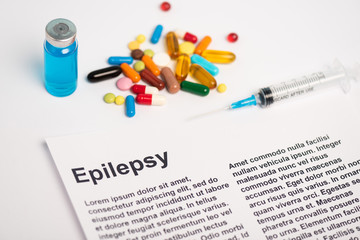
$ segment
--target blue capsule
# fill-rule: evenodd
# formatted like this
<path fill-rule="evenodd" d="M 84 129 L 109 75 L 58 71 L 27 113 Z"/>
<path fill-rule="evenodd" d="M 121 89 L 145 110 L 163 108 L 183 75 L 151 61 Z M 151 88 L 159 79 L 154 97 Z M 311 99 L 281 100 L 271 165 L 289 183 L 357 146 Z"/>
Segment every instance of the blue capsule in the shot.
<path fill-rule="evenodd" d="M 133 62 L 133 58 L 131 57 L 125 56 L 127 57 L 116 56 L 112 56 L 108 58 L 108 63 L 111 65 L 121 65 L 123 63 L 132 64 Z"/>
<path fill-rule="evenodd" d="M 158 43 L 158 41 L 159 41 L 163 30 L 163 26 L 161 25 L 157 25 L 155 29 L 151 38 L 151 42 L 154 44 Z"/>
<path fill-rule="evenodd" d="M 216 76 L 219 72 L 219 68 L 212 63 L 207 60 L 199 55 L 195 54 L 191 57 L 191 62 L 195 64 L 197 64 L 201 66 L 211 74 L 211 75 Z"/>
<path fill-rule="evenodd" d="M 133 96 L 132 95 L 128 95 L 125 100 L 126 110 L 126 115 L 129 117 L 133 117 L 135 114 L 135 100 Z"/>

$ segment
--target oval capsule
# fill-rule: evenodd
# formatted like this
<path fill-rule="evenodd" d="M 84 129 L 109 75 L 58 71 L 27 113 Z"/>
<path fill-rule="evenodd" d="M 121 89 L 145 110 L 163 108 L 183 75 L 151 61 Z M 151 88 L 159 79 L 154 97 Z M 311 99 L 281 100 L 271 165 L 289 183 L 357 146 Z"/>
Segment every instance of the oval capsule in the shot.
<path fill-rule="evenodd" d="M 189 72 L 191 62 L 190 57 L 186 54 L 181 54 L 177 59 L 177 61 L 175 71 L 175 76 L 178 81 L 180 81 L 180 82 L 185 80 Z"/>
<path fill-rule="evenodd" d="M 193 64 L 197 64 L 201 66 L 206 70 L 212 75 L 214 76 L 218 75 L 219 72 L 219 68 L 201 56 L 196 54 L 195 54 L 191 57 L 191 61 Z"/>
<path fill-rule="evenodd" d="M 173 93 L 171 94 L 177 93 L 180 89 L 180 85 L 171 69 L 168 67 L 163 67 L 161 71 L 161 76 L 162 78 L 165 82 L 168 92 Z"/>
<path fill-rule="evenodd" d="M 190 74 L 197 80 L 202 84 L 210 88 L 211 89 L 216 88 L 217 84 L 216 80 L 215 79 L 212 75 L 199 65 L 197 64 L 192 64 L 190 68 Z"/>
<path fill-rule="evenodd" d="M 136 97 L 136 101 L 138 104 L 151 105 L 160 106 L 165 104 L 166 103 L 166 99 L 165 97 L 161 95 L 143 94 L 138 94 Z"/>
<path fill-rule="evenodd" d="M 150 70 L 146 69 L 144 69 L 140 74 L 141 78 L 147 83 L 152 86 L 156 87 L 159 90 L 161 90 L 165 88 L 165 83 L 154 75 Z"/>
<path fill-rule="evenodd" d="M 202 52 L 208 47 L 212 40 L 210 36 L 205 36 L 199 43 L 195 49 L 194 52 L 195 54 L 202 55 Z"/>
<path fill-rule="evenodd" d="M 109 67 L 93 71 L 89 73 L 87 77 L 89 81 L 93 83 L 109 79 L 114 78 L 120 75 L 122 71 L 122 69 L 117 66 L 112 66 L 110 67 Z"/>
<path fill-rule="evenodd" d="M 201 56 L 203 57 L 210 62 L 215 63 L 229 63 L 233 62 L 236 58 L 235 54 L 229 51 L 211 50 L 204 50 Z"/>
<path fill-rule="evenodd" d="M 121 65 L 123 63 L 132 64 L 133 62 L 133 58 L 131 57 L 126 57 L 116 56 L 112 56 L 108 58 L 108 63 L 111 65 Z"/>
<path fill-rule="evenodd" d="M 159 41 L 163 30 L 163 26 L 161 25 L 157 25 L 153 33 L 150 42 L 151 40 L 151 43 L 155 44 L 159 42 L 157 41 Z"/>
<path fill-rule="evenodd" d="M 150 56 L 146 55 L 145 54 L 142 58 L 142 62 L 144 62 L 146 68 L 150 70 L 155 76 L 159 76 L 160 74 L 160 70 L 157 66 L 153 61 Z"/>
<path fill-rule="evenodd" d="M 167 45 L 168 53 L 171 58 L 172 59 L 176 59 L 179 55 L 179 45 L 178 40 L 174 32 L 169 32 L 166 36 L 166 41 Z"/>
<path fill-rule="evenodd" d="M 122 63 L 120 66 L 120 67 L 122 70 L 124 74 L 125 75 L 129 78 L 135 83 L 139 82 L 141 78 L 139 74 L 132 68 L 126 63 Z"/>
<path fill-rule="evenodd" d="M 135 100 L 133 96 L 132 95 L 128 95 L 125 100 L 126 111 L 126 115 L 129 117 L 131 117 L 135 116 Z"/>
<path fill-rule="evenodd" d="M 160 91 L 155 87 L 147 86 L 146 85 L 134 84 L 131 89 L 135 94 L 156 94 Z"/>
<path fill-rule="evenodd" d="M 206 96 L 208 95 L 210 91 L 208 87 L 204 85 L 187 81 L 182 81 L 180 85 L 182 90 L 188 92 L 198 95 L 202 96 Z"/>

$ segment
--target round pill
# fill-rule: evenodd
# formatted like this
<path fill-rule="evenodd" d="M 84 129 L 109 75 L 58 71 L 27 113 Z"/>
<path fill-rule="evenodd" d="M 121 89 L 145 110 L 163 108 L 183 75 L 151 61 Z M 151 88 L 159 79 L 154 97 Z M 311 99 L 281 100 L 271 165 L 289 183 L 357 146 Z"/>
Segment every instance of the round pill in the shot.
<path fill-rule="evenodd" d="M 162 2 L 162 5 L 161 3 L 160 7 L 163 11 L 167 11 L 170 10 L 171 6 L 170 3 L 165 1 L 166 2 Z"/>
<path fill-rule="evenodd" d="M 144 51 L 144 55 L 147 55 L 151 57 L 151 59 L 154 55 L 154 53 L 151 49 L 147 49 Z"/>
<path fill-rule="evenodd" d="M 122 96 L 120 95 L 116 97 L 115 100 L 115 104 L 117 105 L 121 105 L 125 102 L 125 98 Z"/>
<path fill-rule="evenodd" d="M 167 66 L 170 62 L 170 57 L 167 53 L 163 52 L 159 52 L 154 55 L 152 59 L 155 64 L 159 67 L 161 68 Z"/>
<path fill-rule="evenodd" d="M 132 58 L 137 60 L 141 60 L 142 56 L 143 58 L 144 52 L 142 50 L 138 49 L 135 49 L 131 51 L 131 56 Z"/>
<path fill-rule="evenodd" d="M 227 40 L 230 42 L 236 42 L 238 39 L 238 35 L 235 33 L 230 33 L 229 35 L 228 33 Z"/>
<path fill-rule="evenodd" d="M 125 91 L 130 89 L 132 87 L 133 83 L 133 82 L 130 78 L 126 77 L 124 77 L 120 78 L 116 83 L 116 86 L 121 90 Z"/>
<path fill-rule="evenodd" d="M 137 36 L 136 41 L 140 43 L 143 43 L 146 39 L 146 37 L 142 34 L 141 34 Z"/>
<path fill-rule="evenodd" d="M 112 93 L 107 93 L 104 97 L 104 101 L 107 103 L 114 103 L 115 99 L 115 95 Z"/>
<path fill-rule="evenodd" d="M 137 61 L 133 66 L 135 70 L 135 71 L 140 72 L 145 69 L 145 63 L 142 61 Z"/>
<path fill-rule="evenodd" d="M 223 84 L 219 84 L 217 88 L 217 90 L 219 93 L 223 93 L 227 90 L 227 86 L 226 85 L 222 83 Z"/>
<path fill-rule="evenodd" d="M 130 50 L 139 49 L 140 45 L 138 41 L 131 41 L 128 45 L 128 47 Z"/>
<path fill-rule="evenodd" d="M 184 53 L 189 55 L 193 54 L 195 49 L 195 45 L 192 43 L 188 41 L 185 41 L 179 45 L 179 49 L 180 53 Z"/>

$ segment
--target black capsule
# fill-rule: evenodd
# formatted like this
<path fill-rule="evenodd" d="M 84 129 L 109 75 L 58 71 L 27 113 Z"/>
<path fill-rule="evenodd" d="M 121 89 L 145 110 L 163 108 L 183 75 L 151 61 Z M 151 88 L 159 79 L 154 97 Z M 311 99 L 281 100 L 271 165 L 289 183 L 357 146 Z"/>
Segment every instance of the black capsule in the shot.
<path fill-rule="evenodd" d="M 90 73 L 89 73 L 87 77 L 90 82 L 97 82 L 109 79 L 114 78 L 120 75 L 122 72 L 121 68 L 118 66 L 113 66 L 109 67 L 97 70 Z"/>

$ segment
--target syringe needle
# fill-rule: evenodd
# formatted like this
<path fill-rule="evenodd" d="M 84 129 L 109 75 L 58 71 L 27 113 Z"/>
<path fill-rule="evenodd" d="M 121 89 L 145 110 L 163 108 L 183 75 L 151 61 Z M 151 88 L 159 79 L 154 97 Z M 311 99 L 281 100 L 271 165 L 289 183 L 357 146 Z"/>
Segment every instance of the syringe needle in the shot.
<path fill-rule="evenodd" d="M 194 119 L 206 116 L 212 114 L 222 111 L 231 109 L 231 107 L 229 106 L 225 108 L 223 108 L 223 107 L 219 109 L 214 110 L 200 114 L 194 116 L 187 119 L 188 120 L 194 120 Z"/>

